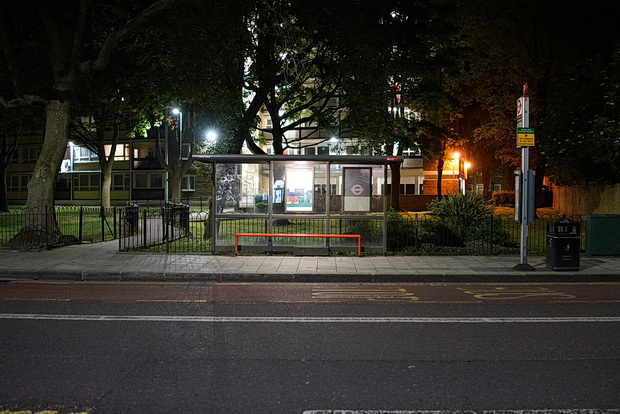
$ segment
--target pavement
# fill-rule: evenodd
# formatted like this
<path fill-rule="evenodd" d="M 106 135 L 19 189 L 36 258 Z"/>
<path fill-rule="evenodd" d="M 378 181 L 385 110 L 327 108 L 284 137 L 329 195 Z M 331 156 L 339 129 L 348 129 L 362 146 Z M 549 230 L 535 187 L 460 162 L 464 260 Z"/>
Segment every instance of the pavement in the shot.
<path fill-rule="evenodd" d="M 140 281 L 249 282 L 253 281 L 274 282 L 434 282 L 439 283 L 458 282 L 462 283 L 501 282 L 511 283 L 520 282 L 620 282 L 620 257 L 580 255 L 579 270 L 553 270 L 546 268 L 546 256 L 528 256 L 527 262 L 534 270 L 514 270 L 515 266 L 520 264 L 519 256 L 377 256 L 345 257 L 271 256 L 265 255 L 245 256 L 198 254 L 159 254 L 118 252 L 118 241 L 67 246 L 45 251 L 0 251 L 0 281 L 24 280 L 113 281 Z"/>

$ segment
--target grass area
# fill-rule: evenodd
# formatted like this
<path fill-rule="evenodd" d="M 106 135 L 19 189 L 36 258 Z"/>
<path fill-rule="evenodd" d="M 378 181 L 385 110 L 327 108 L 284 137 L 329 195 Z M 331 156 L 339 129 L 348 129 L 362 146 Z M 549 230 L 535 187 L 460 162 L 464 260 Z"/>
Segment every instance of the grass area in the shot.
<path fill-rule="evenodd" d="M 118 221 L 119 211 L 109 210 L 104 218 L 101 215 L 101 209 L 98 207 L 57 207 L 55 210 L 56 219 L 60 232 L 64 235 L 72 235 L 79 239 L 81 231 L 82 241 L 90 242 L 108 240 L 113 240 L 116 235 L 115 226 Z M 0 213 L 0 246 L 5 245 L 16 235 L 23 229 L 26 224 L 26 214 L 22 209 L 12 209 L 11 211 Z M 36 215 L 35 221 L 44 223 L 51 222 L 51 213 L 48 213 L 47 218 L 45 212 L 39 213 L 27 213 Z M 116 212 L 116 219 L 114 215 Z"/>
<path fill-rule="evenodd" d="M 521 225 L 514 221 L 514 209 L 507 207 L 496 207 L 495 214 L 507 234 L 505 243 L 490 246 L 483 243 L 470 243 L 468 251 L 458 248 L 440 247 L 440 252 L 428 243 L 422 248 L 425 237 L 432 228 L 433 218 L 429 216 L 429 212 L 408 212 L 399 214 L 402 220 L 388 225 L 388 246 L 396 254 L 490 254 L 515 254 L 520 240 Z M 322 234 L 326 232 L 335 234 L 361 234 L 365 245 L 381 246 L 382 240 L 382 213 L 357 220 L 342 220 L 333 215 L 330 223 L 330 229 L 326 231 L 324 219 L 299 218 L 291 219 L 285 224 L 274 223 L 270 231 L 276 233 Z M 63 234 L 79 237 L 81 229 L 83 241 L 89 242 L 113 239 L 119 226 L 121 208 L 116 210 L 116 217 L 111 213 L 102 221 L 99 207 L 57 207 L 56 214 L 58 224 Z M 212 248 L 211 238 L 207 231 L 205 220 L 208 215 L 192 215 L 189 236 L 148 249 L 148 251 L 164 252 L 210 252 Z M 219 221 L 217 245 L 234 245 L 234 233 L 264 233 L 269 231 L 268 217 L 247 219 L 224 219 Z M 556 211 L 547 208 L 537 210 L 538 219 L 529 225 L 528 244 L 528 252 L 535 254 L 545 253 L 546 247 L 546 227 L 551 217 L 558 215 Z M 23 211 L 17 210 L 7 213 L 0 213 L 0 245 L 6 245 L 11 238 L 23 228 L 25 217 Z M 274 238 L 274 245 L 321 246 L 325 243 L 323 238 L 291 238 Z M 265 237 L 246 237 L 241 240 L 244 245 L 266 245 L 267 241 Z M 346 244 L 348 240 L 332 239 L 330 245 Z M 582 225 L 582 246 L 585 246 L 585 225 Z M 158 217 L 161 210 L 155 207 L 152 211 L 153 217 Z"/>

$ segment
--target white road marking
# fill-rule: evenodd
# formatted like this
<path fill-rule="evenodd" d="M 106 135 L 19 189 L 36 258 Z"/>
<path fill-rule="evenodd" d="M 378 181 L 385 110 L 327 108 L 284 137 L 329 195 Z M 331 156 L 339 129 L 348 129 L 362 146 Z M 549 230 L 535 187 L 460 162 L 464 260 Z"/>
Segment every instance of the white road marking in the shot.
<path fill-rule="evenodd" d="M 394 411 L 386 410 L 317 410 L 304 411 L 303 414 L 613 414 L 620 413 L 620 409 L 583 409 L 546 409 L 524 410 L 398 410 Z"/>
<path fill-rule="evenodd" d="M 417 324 L 428 323 L 472 324 L 479 323 L 616 323 L 620 322 L 620 317 L 494 317 L 334 317 L 328 316 L 324 317 L 268 316 L 187 316 L 181 315 L 177 316 L 171 315 L 88 315 L 38 314 L 23 314 L 1 313 L 0 319 L 41 320 L 80 321 L 124 321 L 147 322 L 184 322 L 227 323 L 413 323 Z"/>

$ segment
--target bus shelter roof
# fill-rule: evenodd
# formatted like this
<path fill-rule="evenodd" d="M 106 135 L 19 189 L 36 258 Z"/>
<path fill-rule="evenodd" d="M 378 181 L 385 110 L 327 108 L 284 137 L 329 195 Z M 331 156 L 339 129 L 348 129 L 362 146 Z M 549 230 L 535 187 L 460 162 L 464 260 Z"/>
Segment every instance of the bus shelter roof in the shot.
<path fill-rule="evenodd" d="M 293 162 L 297 161 L 316 162 L 330 162 L 338 164 L 358 164 L 375 165 L 398 164 L 403 162 L 403 156 L 369 156 L 347 155 L 281 155 L 247 154 L 211 154 L 207 155 L 193 155 L 192 159 L 199 162 L 216 164 L 223 163 L 257 163 L 280 162 Z"/>

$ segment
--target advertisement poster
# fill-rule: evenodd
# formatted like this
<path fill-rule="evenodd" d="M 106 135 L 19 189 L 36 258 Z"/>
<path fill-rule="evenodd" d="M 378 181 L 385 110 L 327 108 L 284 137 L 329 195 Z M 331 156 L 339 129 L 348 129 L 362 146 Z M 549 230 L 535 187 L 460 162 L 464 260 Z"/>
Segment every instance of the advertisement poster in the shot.
<path fill-rule="evenodd" d="M 314 173 L 314 168 L 304 168 L 286 167 L 286 211 L 312 211 L 313 203 Z"/>
<path fill-rule="evenodd" d="M 346 212 L 370 212 L 371 208 L 372 184 L 372 168 L 343 168 L 344 179 L 343 184 L 343 193 L 344 199 L 343 210 Z"/>

